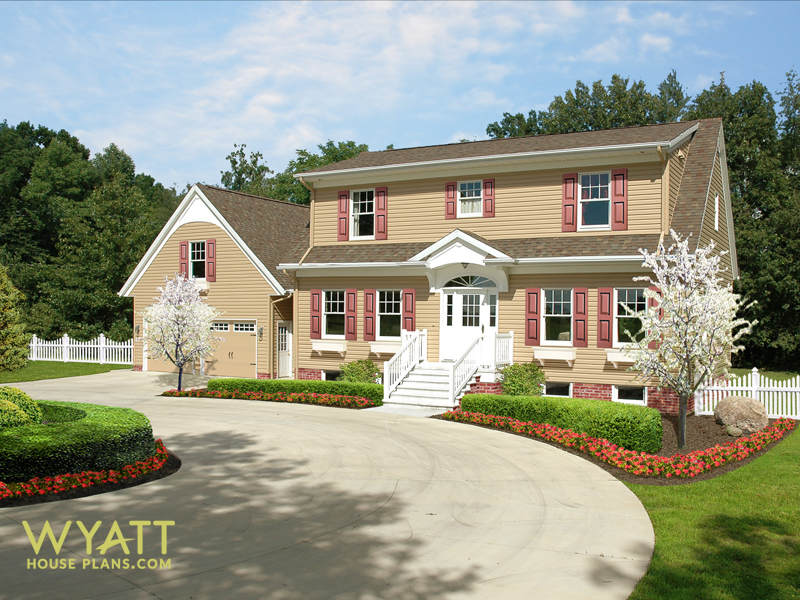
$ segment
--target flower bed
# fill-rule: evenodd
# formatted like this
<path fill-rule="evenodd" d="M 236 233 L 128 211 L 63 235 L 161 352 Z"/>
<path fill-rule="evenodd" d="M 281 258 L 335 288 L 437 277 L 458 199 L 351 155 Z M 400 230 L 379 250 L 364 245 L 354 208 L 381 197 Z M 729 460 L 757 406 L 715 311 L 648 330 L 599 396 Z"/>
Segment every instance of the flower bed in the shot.
<path fill-rule="evenodd" d="M 741 460 L 782 438 L 796 427 L 796 421 L 784 418 L 778 419 L 770 426 L 749 436 L 704 450 L 664 457 L 625 449 L 608 441 L 545 424 L 537 424 L 506 417 L 457 411 L 452 411 L 442 414 L 441 418 L 458 422 L 470 423 L 532 436 L 586 453 L 601 461 L 635 475 L 650 477 L 673 477 L 690 478 L 730 462 Z"/>
<path fill-rule="evenodd" d="M 156 441 L 156 454 L 143 461 L 138 461 L 133 465 L 128 465 L 118 470 L 86 471 L 76 474 L 68 474 L 39 478 L 34 478 L 26 482 L 8 483 L 0 482 L 0 500 L 12 497 L 25 497 L 49 494 L 55 494 L 77 488 L 87 488 L 98 484 L 115 483 L 156 471 L 162 468 L 168 457 L 167 451 L 160 439 Z"/>
<path fill-rule="evenodd" d="M 360 409 L 380 406 L 381 402 L 369 398 L 321 393 L 298 392 L 294 393 L 276 392 L 242 391 L 238 390 L 211 390 L 202 389 L 185 391 L 170 390 L 162 394 L 163 396 L 232 399 L 312 404 L 326 406 Z"/>

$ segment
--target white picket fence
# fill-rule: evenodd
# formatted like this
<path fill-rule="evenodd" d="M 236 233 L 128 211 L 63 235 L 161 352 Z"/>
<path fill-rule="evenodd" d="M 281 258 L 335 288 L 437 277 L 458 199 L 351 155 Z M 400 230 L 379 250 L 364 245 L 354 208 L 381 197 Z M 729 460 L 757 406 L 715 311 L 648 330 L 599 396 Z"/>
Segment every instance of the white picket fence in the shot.
<path fill-rule="evenodd" d="M 695 393 L 695 414 L 702 415 L 712 415 L 716 406 L 723 398 L 733 395 L 741 395 L 756 399 L 764 405 L 770 418 L 787 417 L 800 420 L 800 376 L 784 381 L 777 381 L 763 377 L 755 367 L 750 373 L 739 378 L 726 381 L 705 382 Z"/>
<path fill-rule="evenodd" d="M 104 335 L 89 341 L 80 341 L 71 339 L 66 333 L 62 338 L 55 340 L 43 340 L 34 335 L 30 343 L 29 360 L 73 362 L 86 362 L 106 364 L 133 364 L 133 340 L 118 342 L 106 339 Z"/>

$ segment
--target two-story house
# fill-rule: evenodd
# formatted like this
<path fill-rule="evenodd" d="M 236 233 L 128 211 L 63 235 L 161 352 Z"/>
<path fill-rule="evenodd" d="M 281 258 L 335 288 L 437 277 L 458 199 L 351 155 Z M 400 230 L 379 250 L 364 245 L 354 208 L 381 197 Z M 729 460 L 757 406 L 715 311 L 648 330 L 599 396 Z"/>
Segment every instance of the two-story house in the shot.
<path fill-rule="evenodd" d="M 625 309 L 640 310 L 646 306 L 642 286 L 631 278 L 642 274 L 640 248 L 653 251 L 671 228 L 704 246 L 713 238 L 718 249 L 730 251 L 724 259 L 728 277 L 736 278 L 737 269 L 722 123 L 716 119 L 569 134 L 505 139 L 363 153 L 354 158 L 297 175 L 311 189 L 310 242 L 299 260 L 283 260 L 278 268 L 294 277 L 294 366 L 297 378 L 320 379 L 339 371 L 340 363 L 369 358 L 385 365 L 384 381 L 388 402 L 452 407 L 464 391 L 499 391 L 497 368 L 510 362 L 537 361 L 547 373 L 547 394 L 641 403 L 674 413 L 677 399 L 653 385 L 634 384 L 630 360 L 621 350 L 641 326 Z"/>

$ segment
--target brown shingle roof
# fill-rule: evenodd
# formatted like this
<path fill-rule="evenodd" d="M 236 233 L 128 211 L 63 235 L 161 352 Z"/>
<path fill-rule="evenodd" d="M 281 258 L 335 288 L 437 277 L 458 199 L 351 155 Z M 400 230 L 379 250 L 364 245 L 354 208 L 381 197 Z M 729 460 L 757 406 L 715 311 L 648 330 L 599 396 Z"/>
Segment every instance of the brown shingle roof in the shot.
<path fill-rule="evenodd" d="M 699 243 L 703 216 L 710 182 L 713 172 L 713 168 L 722 121 L 718 119 L 707 119 L 699 122 L 699 126 L 692 140 L 691 149 L 687 156 L 686 163 L 670 227 L 685 237 L 690 233 L 694 233 L 694 239 Z"/>
<path fill-rule="evenodd" d="M 482 141 L 369 152 L 363 152 L 354 158 L 309 170 L 305 173 L 312 173 L 425 162 L 525 153 L 650 143 L 665 143 L 677 137 L 699 121 L 684 122 L 574 133 L 493 139 Z"/>
<path fill-rule="evenodd" d="M 298 262 L 308 246 L 309 234 L 309 207 L 305 206 L 232 191 L 213 186 L 198 184 L 199 188 L 250 249 L 285 288 L 294 289 L 294 281 L 276 268 L 279 263 Z"/>
<path fill-rule="evenodd" d="M 604 256 L 637 256 L 639 247 L 654 251 L 660 238 L 659 234 L 637 234 L 635 235 L 607 235 L 487 240 L 480 240 L 513 258 L 550 258 Z M 390 262 L 400 262 L 408 260 L 432 244 L 425 242 L 411 243 L 315 246 L 304 260 L 304 264 Z"/>

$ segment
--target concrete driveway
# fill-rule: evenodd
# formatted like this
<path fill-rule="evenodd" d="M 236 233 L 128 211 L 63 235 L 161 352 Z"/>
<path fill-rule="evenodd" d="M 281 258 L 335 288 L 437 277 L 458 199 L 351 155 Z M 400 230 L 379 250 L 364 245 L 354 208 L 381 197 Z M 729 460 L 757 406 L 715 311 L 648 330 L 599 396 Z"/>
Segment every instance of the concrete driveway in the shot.
<path fill-rule="evenodd" d="M 166 479 L 114 493 L 36 506 L 0 509 L 0 599 L 34 598 L 135 600 L 156 598 L 215 599 L 267 598 L 276 600 L 397 598 L 574 599 L 626 598 L 647 568 L 655 539 L 645 509 L 625 486 L 594 465 L 552 447 L 512 435 L 454 423 L 378 412 L 232 400 L 160 398 L 154 395 L 175 386 L 175 376 L 117 371 L 102 375 L 16 384 L 36 398 L 84 401 L 135 408 L 150 417 L 155 434 L 183 459 L 183 469 Z M 46 540 L 36 555 L 23 526 L 25 520 L 37 536 L 47 520 L 59 537 L 66 521 L 73 521 L 58 555 Z M 88 530 L 101 520 L 92 540 L 91 555 L 76 520 Z M 175 525 L 129 525 L 130 521 L 174 521 Z M 170 568 L 151 567 L 166 558 Z M 48 559 L 68 559 L 57 565 Z"/>

